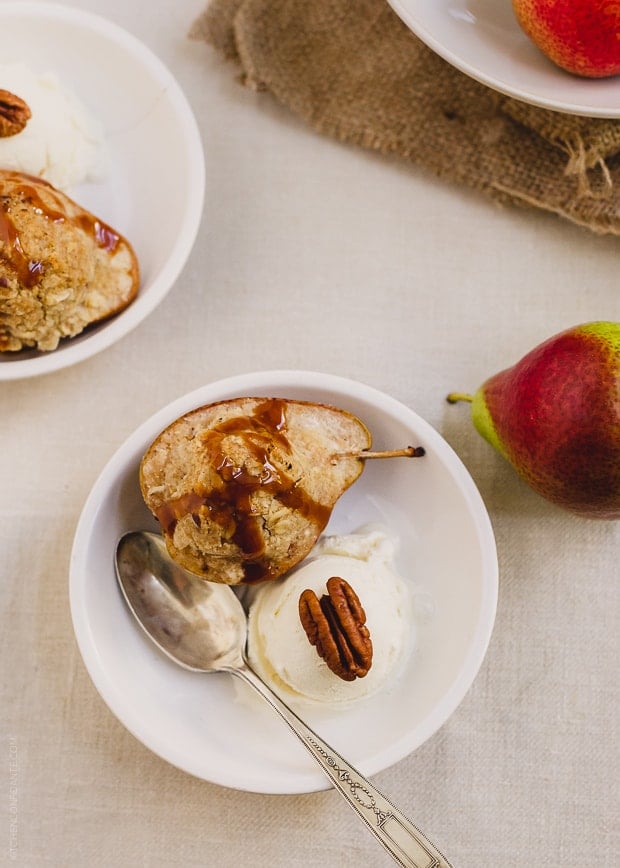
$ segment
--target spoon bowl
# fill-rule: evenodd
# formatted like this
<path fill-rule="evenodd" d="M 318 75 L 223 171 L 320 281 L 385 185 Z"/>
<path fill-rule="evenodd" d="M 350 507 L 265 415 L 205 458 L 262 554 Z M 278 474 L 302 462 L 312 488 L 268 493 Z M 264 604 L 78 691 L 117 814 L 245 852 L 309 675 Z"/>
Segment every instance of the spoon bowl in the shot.
<path fill-rule="evenodd" d="M 119 585 L 127 603 L 140 625 L 164 653 L 176 662 L 188 669 L 201 672 L 211 672 L 242 664 L 242 652 L 246 639 L 246 618 L 241 603 L 230 587 L 207 582 L 192 576 L 170 558 L 162 536 L 148 532 L 130 532 L 122 537 L 118 544 L 116 554 L 116 566 Z"/>
<path fill-rule="evenodd" d="M 450 868 L 450 864 L 430 841 L 378 790 L 279 699 L 251 668 L 246 661 L 247 618 L 240 601 L 229 586 L 209 582 L 188 572 L 170 558 L 162 538 L 150 532 L 132 531 L 121 538 L 116 549 L 116 576 L 125 601 L 141 627 L 162 652 L 184 668 L 200 673 L 227 672 L 240 678 L 255 689 L 280 716 L 318 763 L 330 781 L 395 861 L 404 868 Z"/>

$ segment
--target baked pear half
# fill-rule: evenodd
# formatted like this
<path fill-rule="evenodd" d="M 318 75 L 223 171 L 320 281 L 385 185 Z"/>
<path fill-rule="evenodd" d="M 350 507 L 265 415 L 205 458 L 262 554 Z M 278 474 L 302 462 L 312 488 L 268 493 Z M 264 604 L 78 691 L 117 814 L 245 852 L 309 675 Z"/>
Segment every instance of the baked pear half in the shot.
<path fill-rule="evenodd" d="M 228 400 L 204 406 L 182 416 L 161 432 L 145 453 L 140 465 L 140 484 L 144 501 L 159 523 L 171 556 L 186 569 L 208 580 L 233 585 L 271 580 L 284 574 L 307 555 L 328 522 L 335 502 L 361 474 L 365 463 L 360 454 L 371 445 L 371 436 L 366 426 L 350 413 L 325 404 L 275 398 L 248 397 Z"/>
<path fill-rule="evenodd" d="M 140 278 L 138 260 L 130 243 L 118 232 L 44 180 L 18 172 L 0 170 L 0 352 L 13 352 L 25 349 L 48 351 L 55 350 L 62 339 L 76 336 L 91 324 L 110 318 L 127 307 L 137 294 Z"/>

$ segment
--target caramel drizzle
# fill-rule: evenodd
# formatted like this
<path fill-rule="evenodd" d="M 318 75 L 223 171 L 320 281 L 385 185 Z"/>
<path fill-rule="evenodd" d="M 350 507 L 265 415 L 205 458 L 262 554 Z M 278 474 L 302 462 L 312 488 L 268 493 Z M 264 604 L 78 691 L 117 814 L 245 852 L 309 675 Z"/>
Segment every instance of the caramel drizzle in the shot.
<path fill-rule="evenodd" d="M 71 218 L 54 188 L 47 182 L 22 173 L 11 173 L 6 176 L 11 180 L 19 180 L 20 184 L 19 194 L 35 213 L 54 223 L 69 223 L 79 228 L 94 239 L 98 247 L 113 255 L 120 241 L 120 236 L 109 226 L 93 215 L 80 209 L 80 213 Z M 39 260 L 30 258 L 23 248 L 19 234 L 11 215 L 11 210 L 9 204 L 2 204 L 2 198 L 0 194 L 0 261 L 4 261 L 14 272 L 23 286 L 30 288 L 39 283 L 45 272 L 44 263 Z M 56 209 L 42 200 L 35 184 L 45 185 L 56 204 Z"/>
<path fill-rule="evenodd" d="M 270 455 L 274 442 L 290 454 L 290 444 L 286 436 L 286 402 L 278 399 L 268 399 L 258 404 L 252 415 L 238 416 L 221 423 L 202 435 L 206 453 L 211 467 L 215 469 L 221 483 L 208 492 L 190 492 L 163 504 L 155 513 L 165 533 L 171 536 L 178 520 L 189 514 L 199 527 L 201 522 L 200 511 L 205 509 L 208 516 L 240 550 L 244 563 L 245 582 L 255 582 L 267 578 L 270 573 L 270 564 L 265 558 L 265 543 L 262 531 L 264 517 L 254 511 L 252 496 L 258 490 L 268 491 L 284 505 L 315 521 L 322 528 L 327 524 L 331 509 L 308 496 L 297 480 L 272 463 Z M 224 439 L 232 433 L 241 437 L 247 450 L 259 464 L 258 472 L 235 464 L 226 453 Z"/>

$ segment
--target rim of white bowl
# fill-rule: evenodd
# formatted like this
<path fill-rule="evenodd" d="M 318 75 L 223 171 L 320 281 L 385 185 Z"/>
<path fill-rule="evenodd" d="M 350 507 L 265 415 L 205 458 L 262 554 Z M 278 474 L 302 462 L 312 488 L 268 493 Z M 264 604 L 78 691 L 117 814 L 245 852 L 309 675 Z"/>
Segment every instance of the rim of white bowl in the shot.
<path fill-rule="evenodd" d="M 574 100 L 567 98 L 559 98 L 545 91 L 521 85 L 489 71 L 478 63 L 464 58 L 461 54 L 444 44 L 411 9 L 411 5 L 405 0 L 387 0 L 393 9 L 414 34 L 438 55 L 457 69 L 484 85 L 500 93 L 539 107 L 559 112 L 592 118 L 613 119 L 620 117 L 620 104 L 611 101 L 607 104 L 593 105 L 585 101 Z M 557 68 L 557 75 L 566 75 Z M 593 84 L 597 79 L 589 79 Z M 552 61 L 549 68 L 553 70 Z"/>

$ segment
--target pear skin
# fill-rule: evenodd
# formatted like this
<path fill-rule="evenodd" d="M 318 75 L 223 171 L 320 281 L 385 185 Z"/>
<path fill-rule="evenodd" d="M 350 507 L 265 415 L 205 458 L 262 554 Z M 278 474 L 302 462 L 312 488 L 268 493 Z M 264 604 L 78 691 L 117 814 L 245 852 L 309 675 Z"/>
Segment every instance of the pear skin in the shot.
<path fill-rule="evenodd" d="M 620 74 L 620 7 L 617 2 L 606 0 L 513 0 L 513 7 L 517 21 L 525 33 L 540 50 L 556 65 L 573 74 L 593 78 L 601 78 Z"/>
<path fill-rule="evenodd" d="M 620 322 L 594 322 L 569 329 L 549 339 L 531 351 L 512 367 L 498 373 L 486 380 L 473 396 L 452 393 L 447 401 L 471 400 L 472 420 L 479 433 L 506 459 L 532 488 L 551 502 L 582 516 L 604 519 L 620 519 Z"/>

